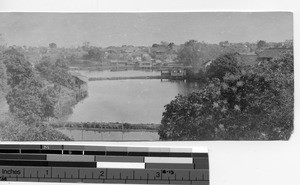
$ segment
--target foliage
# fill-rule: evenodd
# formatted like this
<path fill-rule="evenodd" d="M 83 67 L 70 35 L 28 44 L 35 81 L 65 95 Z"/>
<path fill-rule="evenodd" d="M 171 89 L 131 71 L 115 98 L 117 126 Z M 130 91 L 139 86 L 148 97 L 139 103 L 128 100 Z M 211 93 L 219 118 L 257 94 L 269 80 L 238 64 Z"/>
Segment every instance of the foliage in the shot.
<path fill-rule="evenodd" d="M 192 93 L 187 96 L 178 95 L 175 99 L 165 106 L 165 112 L 164 112 L 161 126 L 159 130 L 160 139 L 165 140 L 201 140 L 224 139 L 242 139 L 246 140 L 263 139 L 289 139 L 293 129 L 293 53 L 288 53 L 283 56 L 268 63 L 248 69 L 242 69 L 236 73 L 230 70 L 221 78 L 221 74 L 218 78 L 214 78 L 202 89 Z M 234 58 L 227 59 L 234 61 Z"/>
<path fill-rule="evenodd" d="M 3 92 L 7 91 L 7 81 L 6 68 L 1 59 L 0 62 L 0 95 L 2 91 Z"/>
<path fill-rule="evenodd" d="M 18 85 L 11 89 L 8 93 L 6 97 L 7 103 L 8 103 L 10 112 L 11 112 L 21 120 L 22 120 L 27 124 L 33 124 L 42 120 L 43 114 L 43 105 L 41 101 L 41 94 L 40 90 L 43 86 L 41 82 L 37 79 L 31 78 L 27 79 L 25 79 Z"/>
<path fill-rule="evenodd" d="M 36 126 L 31 125 L 27 125 L 17 119 L 16 119 L 11 116 L 5 120 L 5 123 L 0 124 L 1 129 L 0 130 L 0 136 L 1 140 L 8 141 L 70 141 L 71 139 L 66 136 L 58 131 L 55 130 L 49 126 L 45 124 L 40 124 Z"/>
<path fill-rule="evenodd" d="M 257 48 L 260 49 L 264 47 L 267 47 L 267 42 L 262 40 L 261 40 L 257 42 Z"/>
<path fill-rule="evenodd" d="M 217 78 L 220 80 L 222 80 L 226 73 L 233 74 L 237 74 L 241 72 L 241 67 L 239 63 L 239 61 L 236 54 L 234 53 L 229 53 L 220 56 L 209 65 L 206 72 L 206 76 L 211 79 L 213 78 Z"/>
<path fill-rule="evenodd" d="M 88 51 L 88 54 L 83 56 L 83 59 L 88 60 L 93 60 L 102 62 L 104 59 L 104 52 L 99 49 L 99 48 L 94 47 L 92 49 L 91 47 Z"/>
<path fill-rule="evenodd" d="M 58 102 L 59 94 L 59 90 L 57 86 L 51 87 L 52 86 L 48 86 L 44 88 L 41 95 L 41 102 L 43 106 L 43 113 L 42 117 L 45 118 L 56 117 L 55 113 L 55 109 L 56 105 Z"/>
<path fill-rule="evenodd" d="M 5 62 L 7 70 L 8 77 L 8 81 L 11 88 L 9 92 L 7 93 L 6 98 L 11 113 L 28 125 L 35 125 L 40 122 L 48 118 L 54 116 L 54 107 L 57 101 L 56 97 L 57 97 L 52 87 L 46 87 L 42 82 L 35 74 L 33 68 L 28 61 L 25 60 L 23 55 L 19 53 L 14 50 L 8 50 L 6 53 L 6 57 Z"/>
<path fill-rule="evenodd" d="M 51 82 L 55 84 L 61 85 L 68 88 L 74 89 L 76 86 L 74 77 L 67 71 L 69 70 L 68 66 L 64 60 L 59 59 L 53 64 L 50 59 L 51 58 L 42 58 L 42 59 L 39 64 L 35 65 L 35 69 L 46 79 Z"/>
<path fill-rule="evenodd" d="M 235 47 L 235 45 L 228 47 L 223 47 L 219 45 L 215 44 L 208 44 L 203 42 L 199 42 L 195 40 L 190 40 L 184 44 L 181 50 L 179 51 L 178 56 L 178 60 L 188 66 L 190 65 L 197 69 L 203 69 L 204 65 L 204 63 L 210 60 L 212 60 L 223 54 L 225 54 L 231 52 L 236 52 L 239 48 L 240 47 Z"/>
<path fill-rule="evenodd" d="M 50 43 L 49 46 L 51 49 L 57 48 L 57 44 L 55 43 Z"/>
<path fill-rule="evenodd" d="M 205 82 L 206 77 L 204 71 L 200 69 L 198 70 L 186 69 L 186 74 L 187 80 L 196 80 L 200 82 Z"/>
<path fill-rule="evenodd" d="M 9 87 L 10 85 L 12 89 L 13 88 L 18 85 L 25 79 L 33 78 L 34 76 L 35 75 L 31 65 L 27 60 L 26 62 L 24 55 L 20 54 L 17 50 L 13 49 L 10 49 L 4 52 L 4 63 L 6 66 L 6 71 L 8 79 L 7 79 Z"/>
<path fill-rule="evenodd" d="M 198 42 L 195 40 L 190 40 L 184 44 L 183 48 L 178 54 L 178 60 L 183 63 L 187 66 L 194 65 L 199 62 L 200 56 L 200 48 Z"/>

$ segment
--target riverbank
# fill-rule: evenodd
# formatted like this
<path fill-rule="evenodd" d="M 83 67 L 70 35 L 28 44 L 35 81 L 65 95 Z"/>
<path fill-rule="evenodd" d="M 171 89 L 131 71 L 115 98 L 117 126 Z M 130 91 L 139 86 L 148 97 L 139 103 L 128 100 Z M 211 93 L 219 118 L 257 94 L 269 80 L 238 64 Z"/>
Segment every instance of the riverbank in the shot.
<path fill-rule="evenodd" d="M 133 124 L 129 123 L 109 122 L 62 122 L 54 122 L 50 123 L 50 125 L 55 128 L 71 128 L 89 130 L 95 130 L 100 131 L 98 130 L 105 131 L 153 131 L 157 132 L 159 128 L 159 124 L 149 123 L 151 124 Z"/>
<path fill-rule="evenodd" d="M 109 80 L 120 80 L 135 79 L 161 79 L 161 76 L 159 75 L 157 76 L 142 76 L 126 77 L 99 77 L 95 78 L 95 77 L 87 79 L 90 81 L 94 81 Z"/>

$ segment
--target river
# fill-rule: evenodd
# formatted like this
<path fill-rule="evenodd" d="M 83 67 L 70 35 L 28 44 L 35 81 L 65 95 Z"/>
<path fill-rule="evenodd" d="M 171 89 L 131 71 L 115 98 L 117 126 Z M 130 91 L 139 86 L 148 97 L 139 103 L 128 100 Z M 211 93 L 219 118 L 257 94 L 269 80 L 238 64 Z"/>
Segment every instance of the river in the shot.
<path fill-rule="evenodd" d="M 176 95 L 181 94 L 185 95 L 200 87 L 198 83 L 187 83 L 183 81 L 162 81 L 158 79 L 136 79 L 134 80 L 113 80 L 91 81 L 88 82 L 88 97 L 76 105 L 73 110 L 73 114 L 68 119 L 68 121 L 79 122 L 117 122 L 140 123 L 160 123 L 164 109 L 164 106 L 174 99 Z M 94 71 L 90 72 L 86 71 L 78 71 L 83 75 L 89 77 L 117 77 L 124 76 L 128 77 L 135 76 L 153 76 L 160 75 L 160 72 L 134 71 L 119 71 L 115 72 L 101 71 Z"/>
<path fill-rule="evenodd" d="M 129 80 L 112 80 L 90 81 L 88 83 L 88 97 L 76 105 L 73 110 L 73 114 L 70 115 L 67 121 L 78 122 L 104 122 L 151 123 L 160 124 L 164 110 L 164 106 L 174 99 L 179 94 L 185 95 L 201 87 L 198 83 L 190 83 L 183 81 L 171 81 L 156 79 L 131 79 Z M 120 133 L 89 131 L 85 131 L 82 136 L 83 131 L 65 130 L 62 132 L 72 137 L 77 140 L 96 140 L 95 137 L 99 140 L 136 140 L 133 138 L 140 138 L 137 140 L 157 140 L 159 134 L 147 133 L 147 138 L 143 138 L 142 133 L 132 132 Z M 145 76 L 155 76 L 160 75 L 160 71 L 118 71 L 114 72 L 106 71 L 76 71 L 87 77 L 122 77 Z"/>

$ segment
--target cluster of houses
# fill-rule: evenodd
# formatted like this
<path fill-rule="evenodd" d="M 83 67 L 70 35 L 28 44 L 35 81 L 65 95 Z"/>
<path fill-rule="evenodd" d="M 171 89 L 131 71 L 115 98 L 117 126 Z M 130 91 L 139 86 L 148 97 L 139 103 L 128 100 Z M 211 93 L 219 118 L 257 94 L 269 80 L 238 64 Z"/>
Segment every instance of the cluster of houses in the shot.
<path fill-rule="evenodd" d="M 261 63 L 262 62 L 270 61 L 275 58 L 277 58 L 284 53 L 288 51 L 292 51 L 292 49 L 288 48 L 268 48 L 261 51 L 250 53 L 241 53 L 237 52 L 235 53 L 238 58 L 239 58 L 243 65 L 250 66 L 257 65 Z M 214 60 L 208 60 L 208 61 L 204 63 L 204 69 L 207 69 Z"/>
<path fill-rule="evenodd" d="M 136 47 L 132 46 L 112 47 L 108 47 L 105 52 L 105 57 L 109 59 L 110 64 L 114 70 L 115 69 L 120 69 L 125 68 L 132 69 L 130 68 L 139 69 L 158 69 L 162 66 L 172 63 L 174 63 L 174 61 L 177 57 L 177 55 L 173 49 L 167 47 L 162 45 L 159 45 L 155 47 Z M 110 55 L 119 55 L 121 59 L 111 59 Z"/>
<path fill-rule="evenodd" d="M 103 60 L 99 61 L 79 59 L 88 52 L 80 48 L 47 48 L 43 47 L 35 48 L 25 47 L 21 48 L 27 58 L 34 63 L 36 63 L 44 56 L 54 57 L 63 56 L 66 58 L 72 56 L 77 60 L 72 61 L 73 65 L 84 68 L 99 69 L 109 69 L 113 71 L 133 69 L 152 70 L 160 70 L 162 77 L 171 77 L 178 78 L 186 76 L 186 70 L 191 67 L 181 66 L 176 63 L 177 54 L 180 48 L 179 46 L 173 45 L 154 44 L 156 45 L 151 47 L 135 46 L 127 46 L 117 47 L 113 46 L 101 49 L 100 47 L 99 49 L 103 54 Z M 241 50 L 235 53 L 237 56 L 244 65 L 252 66 L 264 61 L 268 61 L 279 56 L 286 51 L 291 50 L 293 43 L 292 41 L 287 41 L 278 46 L 278 43 L 274 43 L 274 47 L 270 47 L 273 43 L 269 43 L 268 48 L 260 48 L 260 50 L 252 50 L 248 52 Z M 214 60 L 207 60 L 203 65 L 203 70 L 207 69 Z M 73 61 L 79 61 L 77 63 Z M 226 42 L 224 42 L 225 46 Z"/>
<path fill-rule="evenodd" d="M 141 69 L 153 69 L 160 70 L 162 79 L 180 79 L 185 78 L 187 74 L 187 70 L 193 68 L 190 66 L 184 66 L 177 63 L 171 60 L 162 62 L 163 61 L 152 59 L 148 54 L 144 54 L 139 57 L 135 58 L 135 60 L 131 61 L 123 61 L 125 60 L 120 61 L 116 60 L 117 61 L 111 61 L 112 65 L 116 67 L 129 67 Z M 257 52 L 242 53 L 237 52 L 235 53 L 239 60 L 243 65 L 250 66 L 256 65 L 262 62 L 269 61 L 280 56 L 284 52 L 292 50 L 288 48 L 267 48 Z M 209 60 L 204 63 L 204 70 L 208 68 L 209 66 L 214 60 Z"/>

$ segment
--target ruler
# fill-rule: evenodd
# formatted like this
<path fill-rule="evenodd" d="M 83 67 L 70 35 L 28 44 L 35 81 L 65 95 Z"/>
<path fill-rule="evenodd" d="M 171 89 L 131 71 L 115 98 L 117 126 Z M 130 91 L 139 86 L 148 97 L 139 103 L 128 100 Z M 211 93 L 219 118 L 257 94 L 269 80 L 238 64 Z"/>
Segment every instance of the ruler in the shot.
<path fill-rule="evenodd" d="M 135 184 L 190 184 L 209 185 L 209 167 L 208 152 L 197 152 L 190 148 L 141 147 L 107 146 L 75 145 L 18 145 L 0 144 L 0 181 L 60 182 L 102 183 Z"/>

